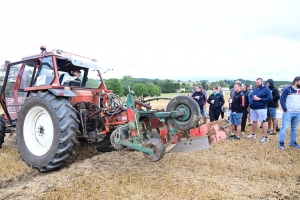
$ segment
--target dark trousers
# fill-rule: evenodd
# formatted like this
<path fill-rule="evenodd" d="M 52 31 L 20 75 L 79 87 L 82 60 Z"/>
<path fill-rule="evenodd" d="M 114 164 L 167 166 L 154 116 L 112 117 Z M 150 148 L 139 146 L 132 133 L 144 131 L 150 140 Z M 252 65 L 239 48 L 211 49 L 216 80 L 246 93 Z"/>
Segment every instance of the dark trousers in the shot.
<path fill-rule="evenodd" d="M 213 110 L 210 109 L 209 112 L 210 122 L 217 121 L 218 120 L 221 113 L 221 108 Z"/>
<path fill-rule="evenodd" d="M 243 113 L 241 125 L 241 131 L 244 132 L 245 132 L 246 123 L 247 121 L 248 111 L 247 110 L 243 110 Z"/>
<path fill-rule="evenodd" d="M 221 112 L 221 119 L 224 119 L 224 112 Z"/>

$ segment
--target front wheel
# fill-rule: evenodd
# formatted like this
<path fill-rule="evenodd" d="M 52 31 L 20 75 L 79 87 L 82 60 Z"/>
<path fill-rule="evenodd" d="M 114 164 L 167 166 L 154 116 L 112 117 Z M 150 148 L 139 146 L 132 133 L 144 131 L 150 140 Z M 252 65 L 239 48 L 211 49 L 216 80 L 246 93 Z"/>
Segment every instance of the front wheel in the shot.
<path fill-rule="evenodd" d="M 16 137 L 19 151 L 24 161 L 29 165 L 42 171 L 48 171 L 56 169 L 62 166 L 69 157 L 71 156 L 75 149 L 79 130 L 79 122 L 77 118 L 76 112 L 70 101 L 61 97 L 57 97 L 48 92 L 38 92 L 37 94 L 33 94 L 30 98 L 28 98 L 22 106 L 18 116 L 17 125 L 17 132 Z"/>

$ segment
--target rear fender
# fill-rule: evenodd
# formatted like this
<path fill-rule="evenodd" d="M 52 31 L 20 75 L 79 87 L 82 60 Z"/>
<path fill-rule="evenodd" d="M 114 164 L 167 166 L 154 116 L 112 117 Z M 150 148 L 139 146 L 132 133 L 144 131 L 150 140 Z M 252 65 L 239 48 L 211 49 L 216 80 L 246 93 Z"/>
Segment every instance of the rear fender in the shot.
<path fill-rule="evenodd" d="M 73 92 L 71 90 L 57 89 L 48 89 L 50 92 L 56 96 L 71 97 L 76 97 L 77 95 Z"/>

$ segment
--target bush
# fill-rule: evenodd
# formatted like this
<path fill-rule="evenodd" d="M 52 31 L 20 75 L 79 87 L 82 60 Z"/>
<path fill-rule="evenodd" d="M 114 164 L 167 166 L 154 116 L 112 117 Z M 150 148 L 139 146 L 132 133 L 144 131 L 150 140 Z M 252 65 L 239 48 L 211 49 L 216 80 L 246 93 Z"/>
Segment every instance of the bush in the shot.
<path fill-rule="evenodd" d="M 137 83 L 133 85 L 133 89 L 135 93 L 136 96 L 141 96 L 145 97 L 149 96 L 149 93 L 147 88 L 145 84 L 141 83 Z"/>
<path fill-rule="evenodd" d="M 124 97 L 124 91 L 122 86 L 120 82 L 117 78 L 111 78 L 105 81 L 105 82 L 107 89 L 112 90 L 113 90 L 114 93 L 122 97 L 123 95 Z"/>

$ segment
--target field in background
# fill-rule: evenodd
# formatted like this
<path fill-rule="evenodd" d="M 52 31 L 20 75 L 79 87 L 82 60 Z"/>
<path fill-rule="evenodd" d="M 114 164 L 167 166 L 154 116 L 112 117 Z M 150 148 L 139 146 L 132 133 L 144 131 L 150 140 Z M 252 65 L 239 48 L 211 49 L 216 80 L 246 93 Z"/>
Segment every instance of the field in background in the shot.
<path fill-rule="evenodd" d="M 160 95 L 162 96 L 160 97 L 168 97 L 172 98 L 180 95 L 187 96 L 188 96 L 192 93 L 165 93 Z M 230 92 L 228 91 L 224 91 L 225 93 L 225 95 L 229 95 Z M 210 90 L 208 90 L 207 93 L 209 95 L 213 92 Z"/>
<path fill-rule="evenodd" d="M 162 109 L 163 108 L 165 109 L 169 101 L 170 100 L 161 100 L 157 101 L 153 101 L 151 102 L 151 106 L 154 108 Z M 159 97 L 175 98 L 173 97 L 180 96 L 190 96 L 191 93 L 165 93 L 167 94 L 163 94 Z M 225 107 L 228 103 L 227 104 L 227 100 L 229 97 L 229 92 L 227 91 L 225 91 Z M 207 91 L 207 95 L 209 95 L 213 92 L 211 91 Z M 205 108 L 208 109 L 208 106 Z M 147 97 L 150 98 L 152 97 Z"/>
<path fill-rule="evenodd" d="M 4 144 L 4 148 L 0 150 L 0 161 L 1 165 L 0 176 L 0 199 L 135 199 L 244 199 L 300 199 L 300 149 L 288 148 L 284 151 L 279 151 L 277 146 L 278 142 L 278 134 L 270 137 L 270 141 L 264 144 L 260 143 L 262 134 L 259 128 L 257 139 L 249 140 L 243 135 L 241 141 L 223 140 L 211 146 L 209 151 L 202 151 L 186 153 L 168 153 L 161 161 L 152 163 L 145 159 L 141 152 L 130 150 L 116 151 L 109 153 L 98 153 L 94 147 L 79 145 L 74 156 L 68 162 L 65 167 L 60 170 L 48 173 L 41 173 L 28 167 L 21 159 L 14 142 L 7 139 Z M 166 108 L 167 101 L 155 101 L 150 104 L 154 107 L 159 106 Z M 250 127 L 246 127 L 246 134 L 250 133 Z M 171 98 L 173 94 L 168 94 Z"/>

